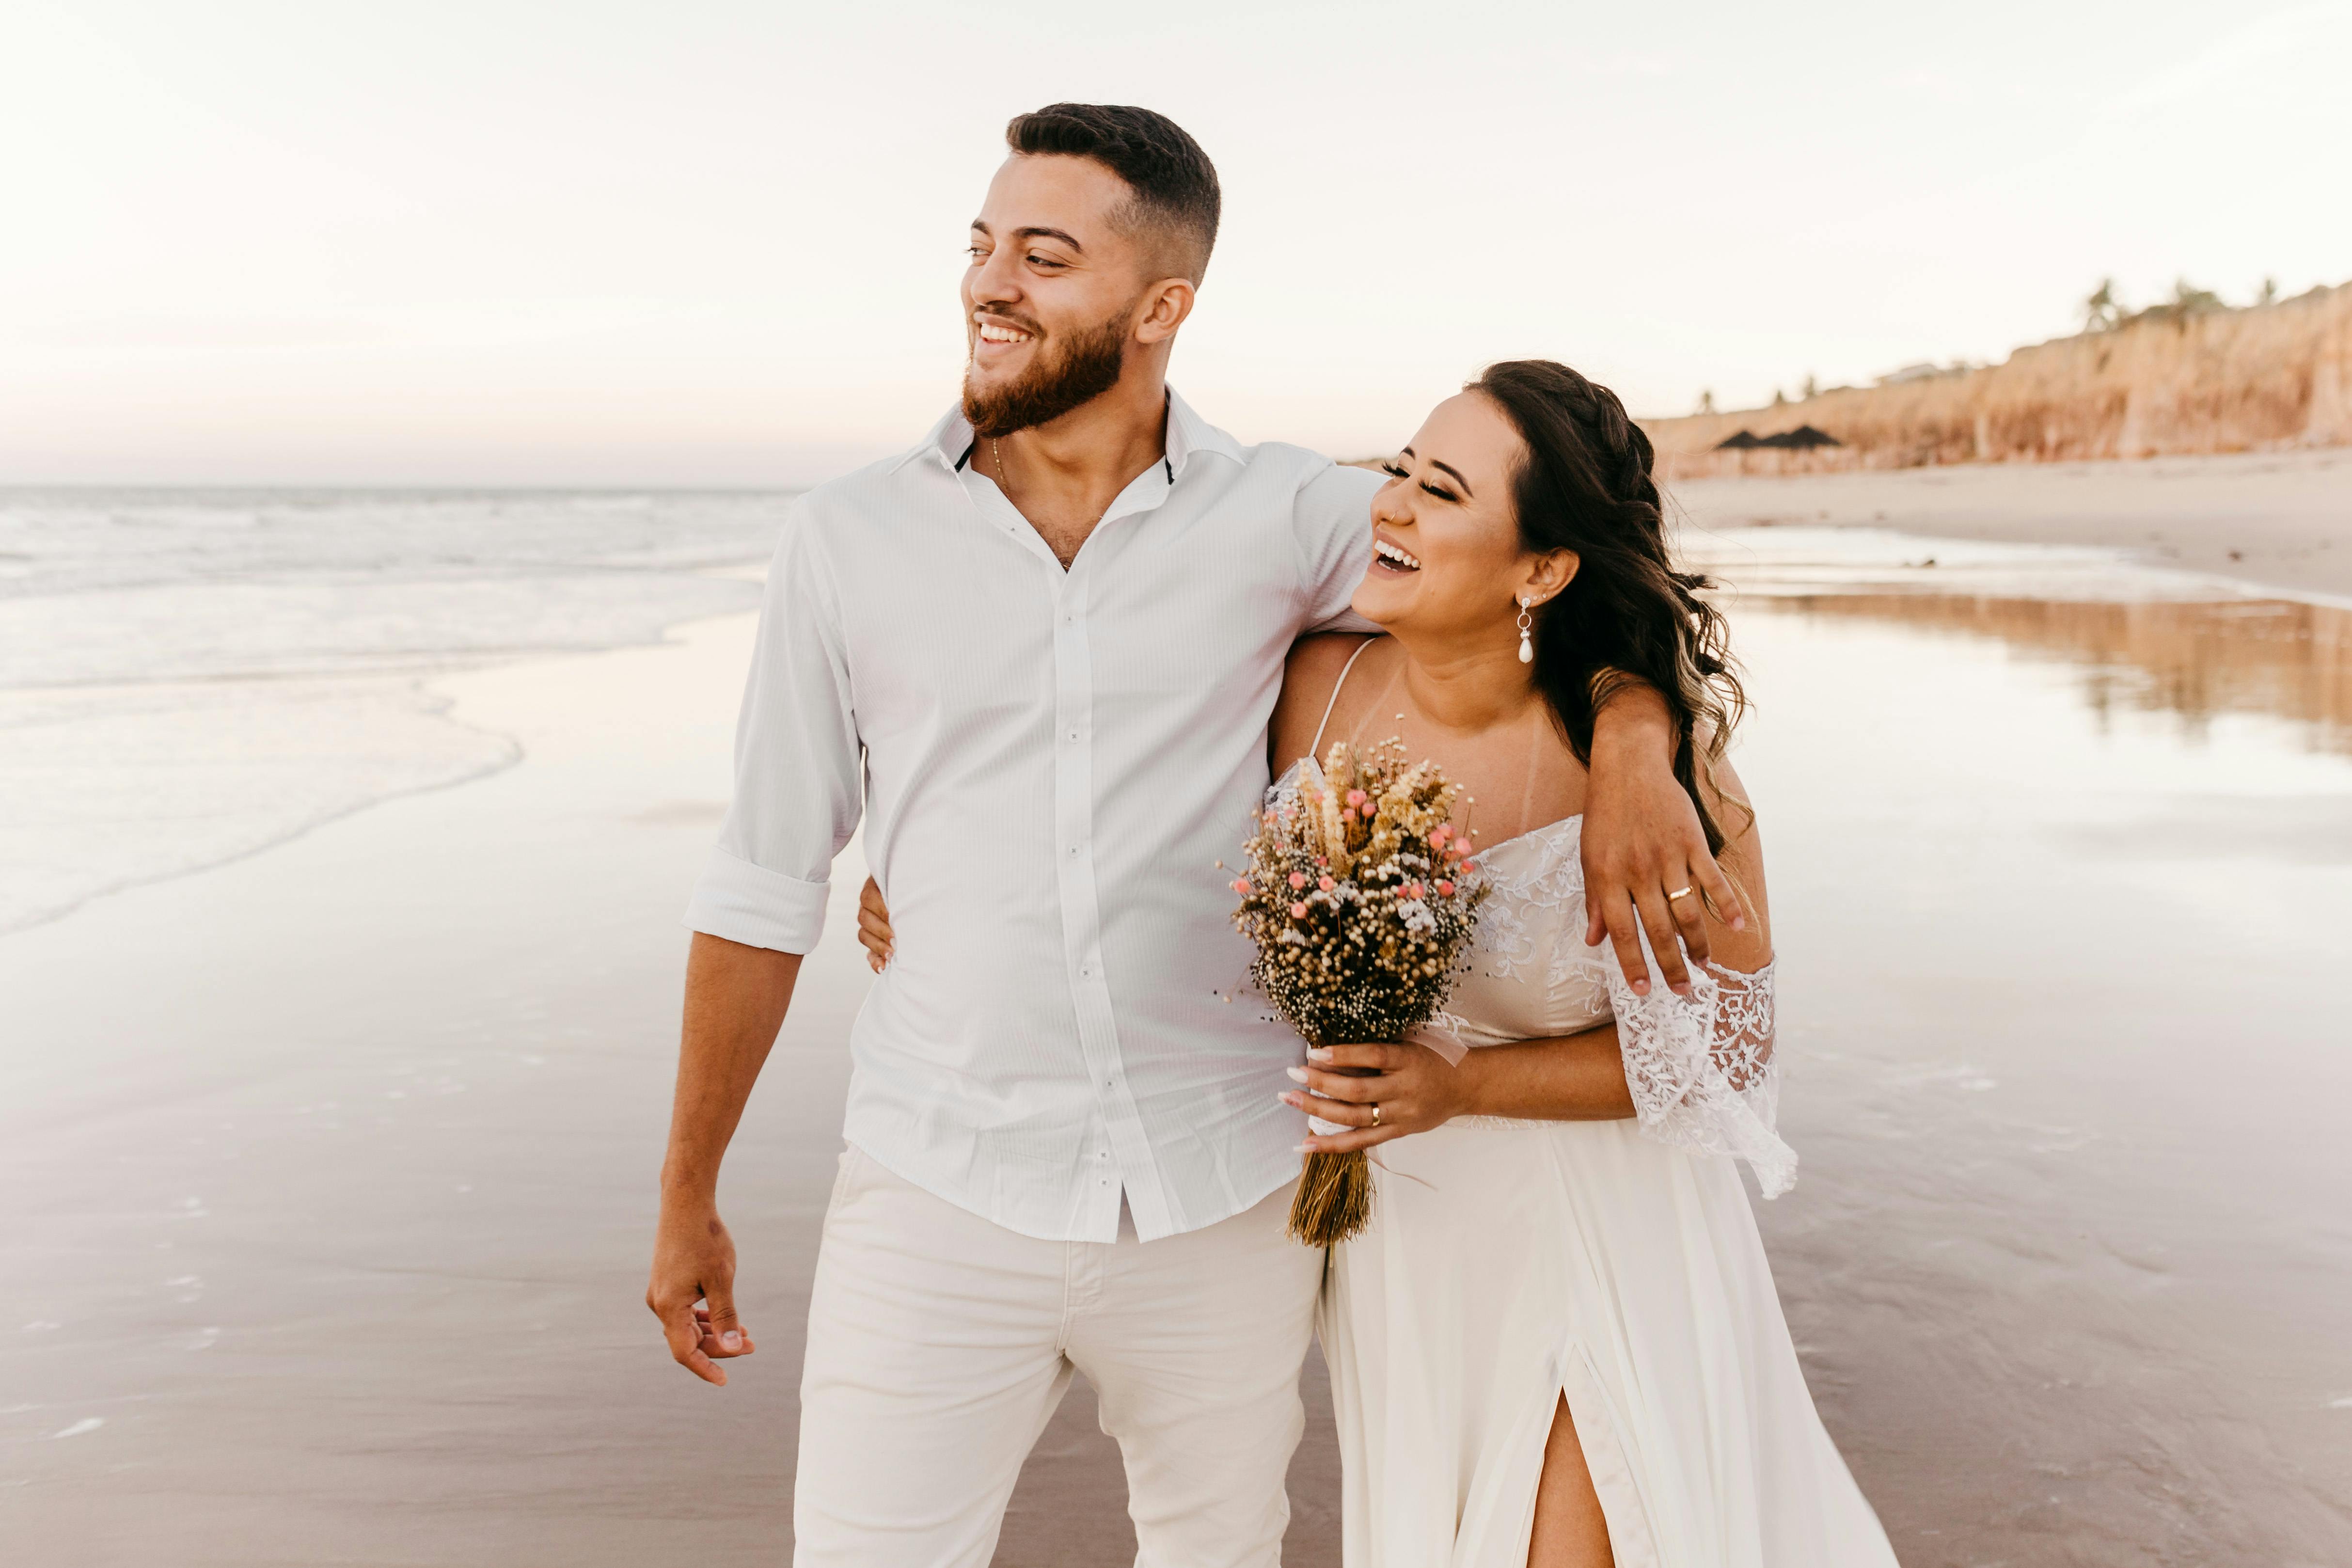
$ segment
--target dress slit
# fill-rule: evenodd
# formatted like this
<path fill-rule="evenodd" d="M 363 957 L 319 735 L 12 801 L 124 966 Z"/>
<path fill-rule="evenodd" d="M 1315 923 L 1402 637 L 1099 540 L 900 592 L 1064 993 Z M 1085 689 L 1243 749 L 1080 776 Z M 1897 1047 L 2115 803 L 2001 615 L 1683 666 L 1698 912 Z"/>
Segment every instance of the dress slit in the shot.
<path fill-rule="evenodd" d="M 1589 1349 L 1580 1339 L 1570 1339 L 1563 1348 L 1557 1399 L 1564 1402 L 1604 1518 L 1615 1568 L 1658 1568 L 1659 1557 L 1636 1471 L 1630 1460 L 1617 1415 L 1592 1365 Z M 1530 1531 L 1535 1498 L 1532 1493 L 1528 1502 Z"/>

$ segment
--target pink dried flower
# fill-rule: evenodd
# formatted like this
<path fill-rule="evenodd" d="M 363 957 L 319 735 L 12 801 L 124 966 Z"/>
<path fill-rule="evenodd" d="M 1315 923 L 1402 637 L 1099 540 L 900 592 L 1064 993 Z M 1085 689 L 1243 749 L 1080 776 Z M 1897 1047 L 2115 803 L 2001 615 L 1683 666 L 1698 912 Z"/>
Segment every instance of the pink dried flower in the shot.
<path fill-rule="evenodd" d="M 1294 901 L 1289 907 L 1289 914 L 1294 919 L 1304 919 L 1307 915 L 1308 907 L 1304 901 Z"/>
<path fill-rule="evenodd" d="M 1336 884 L 1331 877 L 1325 875 L 1318 879 L 1318 889 L 1325 892 L 1332 891 Z"/>
<path fill-rule="evenodd" d="M 1419 881 L 1407 881 L 1401 889 L 1406 898 L 1415 900 L 1423 898 L 1424 894 L 1424 889 Z"/>
<path fill-rule="evenodd" d="M 1344 797 L 1347 805 L 1352 807 L 1361 807 L 1368 798 L 1364 791 L 1360 789 L 1349 789 Z"/>
<path fill-rule="evenodd" d="M 1294 871 L 1289 874 L 1288 880 L 1290 887 L 1295 889 L 1300 889 L 1306 886 L 1307 879 L 1303 872 Z"/>
<path fill-rule="evenodd" d="M 1232 890 L 1237 894 L 1247 896 L 1251 891 L 1251 885 L 1246 878 L 1238 878 L 1232 883 Z"/>
<path fill-rule="evenodd" d="M 1450 898 L 1454 895 L 1455 886 L 1450 879 L 1441 879 L 1435 885 L 1437 891 L 1443 897 Z"/>

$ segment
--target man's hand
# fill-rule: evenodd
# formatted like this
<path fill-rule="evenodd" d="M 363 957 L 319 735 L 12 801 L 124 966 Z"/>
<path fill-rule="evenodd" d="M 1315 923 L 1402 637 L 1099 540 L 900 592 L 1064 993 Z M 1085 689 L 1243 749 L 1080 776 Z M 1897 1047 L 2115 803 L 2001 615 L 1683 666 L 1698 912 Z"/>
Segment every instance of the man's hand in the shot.
<path fill-rule="evenodd" d="M 1290 1069 L 1291 1076 L 1306 1089 L 1282 1093 L 1283 1102 L 1328 1122 L 1341 1123 L 1352 1130 L 1339 1133 L 1311 1135 L 1301 1148 L 1307 1152 L 1346 1152 L 1436 1127 L 1468 1110 L 1469 1104 L 1464 1075 L 1433 1051 L 1418 1044 L 1353 1044 L 1310 1049 L 1307 1068 Z M 1377 1126 L 1371 1119 L 1374 1103 L 1380 1108 Z"/>
<path fill-rule="evenodd" d="M 1587 943 L 1597 946 L 1606 935 L 1634 993 L 1646 995 L 1650 982 L 1638 935 L 1645 929 L 1662 973 L 1672 990 L 1687 994 L 1690 987 L 1682 949 L 1696 962 L 1708 957 L 1704 899 L 1727 912 L 1733 930 L 1745 928 L 1739 901 L 1708 848 L 1696 809 L 1672 769 L 1677 738 L 1662 700 L 1653 689 L 1636 684 L 1614 696 L 1597 716 L 1581 847 L 1588 910 Z"/>
<path fill-rule="evenodd" d="M 703 1380 L 723 1387 L 729 1379 L 715 1362 L 754 1352 L 754 1342 L 740 1323 L 733 1302 L 735 1248 L 712 1204 L 680 1198 L 664 1198 L 646 1303 L 660 1321 L 674 1359 Z"/>
<path fill-rule="evenodd" d="M 894 934 L 889 923 L 888 911 L 876 881 L 870 875 L 860 893 L 858 910 L 858 941 L 867 950 L 869 965 L 877 973 L 882 973 L 894 952 Z"/>
<path fill-rule="evenodd" d="M 669 1140 L 661 1174 L 661 1206 L 646 1304 L 660 1321 L 673 1358 L 707 1382 L 724 1386 L 727 1379 L 717 1361 L 752 1352 L 752 1342 L 738 1320 L 732 1298 L 736 1259 L 732 1240 L 718 1215 L 716 1199 L 720 1164 L 753 1086 L 786 1015 L 802 962 L 801 955 L 759 948 L 697 931 L 689 949 L 678 1071 Z"/>

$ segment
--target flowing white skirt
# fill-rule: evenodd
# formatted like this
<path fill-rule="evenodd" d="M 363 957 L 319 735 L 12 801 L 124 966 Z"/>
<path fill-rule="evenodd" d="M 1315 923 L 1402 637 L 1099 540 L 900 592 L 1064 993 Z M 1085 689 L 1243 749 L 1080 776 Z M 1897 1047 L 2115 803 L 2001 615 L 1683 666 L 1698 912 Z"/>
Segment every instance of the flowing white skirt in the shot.
<path fill-rule="evenodd" d="M 1628 1122 L 1536 1124 L 1454 1123 L 1380 1147 L 1373 1226 L 1335 1252 L 1321 1321 L 1343 1456 L 1344 1564 L 1353 1568 L 1524 1568 L 1546 1439 L 1559 1398 L 1567 1397 L 1622 1568 L 1888 1568 L 1895 1562 L 1884 1532 L 1819 1420 L 1789 1336 L 1748 1198 L 1729 1157 L 1696 1155 L 1648 1140 Z"/>

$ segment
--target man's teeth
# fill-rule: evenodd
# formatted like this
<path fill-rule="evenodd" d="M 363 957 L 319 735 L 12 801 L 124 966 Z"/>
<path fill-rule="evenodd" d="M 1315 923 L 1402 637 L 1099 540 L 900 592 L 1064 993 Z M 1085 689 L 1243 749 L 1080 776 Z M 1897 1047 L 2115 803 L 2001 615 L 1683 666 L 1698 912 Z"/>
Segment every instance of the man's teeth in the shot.
<path fill-rule="evenodd" d="M 1397 546 L 1384 540 L 1375 540 L 1375 551 L 1378 557 L 1402 570 L 1417 571 L 1421 564 L 1418 559 Z"/>
<path fill-rule="evenodd" d="M 1033 334 L 999 323 L 984 321 L 979 324 L 978 332 L 981 341 L 994 343 L 1013 343 L 1029 341 Z"/>

